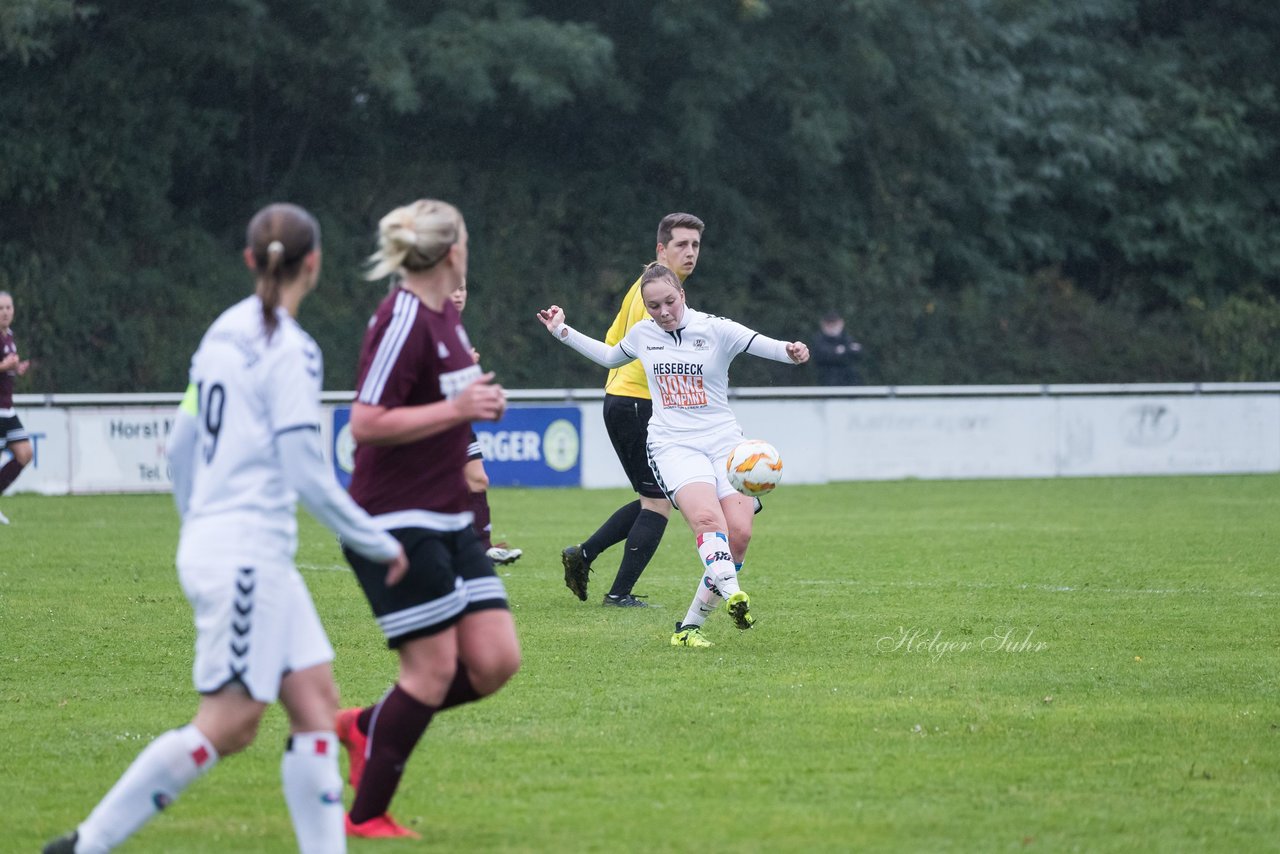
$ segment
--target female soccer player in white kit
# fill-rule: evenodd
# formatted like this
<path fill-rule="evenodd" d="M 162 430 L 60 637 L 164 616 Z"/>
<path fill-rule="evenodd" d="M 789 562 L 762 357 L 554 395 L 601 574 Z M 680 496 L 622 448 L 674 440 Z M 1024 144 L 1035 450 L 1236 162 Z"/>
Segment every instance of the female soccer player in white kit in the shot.
<path fill-rule="evenodd" d="M 389 566 L 388 583 L 394 583 L 408 568 L 399 542 L 378 528 L 336 483 L 322 452 L 320 438 L 322 362 L 319 348 L 294 319 L 301 300 L 315 288 L 320 269 L 320 232 L 314 217 L 298 206 L 277 203 L 261 210 L 249 224 L 244 257 L 256 280 L 255 294 L 226 310 L 207 331 L 191 362 L 189 387 L 174 424 L 168 453 L 182 526 L 177 561 L 181 584 L 195 614 L 194 684 L 201 697 L 193 722 L 162 734 L 146 748 L 76 831 L 46 845 L 45 852 L 102 852 L 120 844 L 222 758 L 249 746 L 266 707 L 279 698 L 289 716 L 290 730 L 281 768 L 285 796 L 301 852 L 344 852 L 346 848 L 335 720 L 339 700 L 330 665 L 334 654 L 294 560 L 297 545 L 296 502 L 298 498 L 351 549 Z"/>
<path fill-rule="evenodd" d="M 674 272 L 657 263 L 649 265 L 641 279 L 641 296 L 651 319 L 635 324 L 617 345 L 609 346 L 565 325 L 563 309 L 554 305 L 538 313 L 542 324 L 560 341 L 604 367 L 613 368 L 638 359 L 643 365 L 654 405 L 648 432 L 649 459 L 660 486 L 681 512 L 696 537 L 698 551 L 706 569 L 685 619 L 677 625 L 670 643 L 677 646 L 711 646 L 700 628 L 722 599 L 738 628 L 747 629 L 753 624 L 748 594 L 739 588 L 737 573 L 749 544 L 755 507 L 753 500 L 734 491 L 727 481 L 725 461 L 744 436 L 728 404 L 728 369 L 732 359 L 742 352 L 776 361 L 800 364 L 808 360 L 808 347 L 801 342 L 783 342 L 768 338 L 734 321 L 688 308 L 683 289 Z"/>

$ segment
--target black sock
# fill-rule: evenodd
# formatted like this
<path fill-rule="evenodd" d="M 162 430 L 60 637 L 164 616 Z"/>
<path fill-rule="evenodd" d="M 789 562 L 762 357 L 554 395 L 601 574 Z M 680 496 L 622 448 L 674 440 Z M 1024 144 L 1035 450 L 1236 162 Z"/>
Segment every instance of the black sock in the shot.
<path fill-rule="evenodd" d="M 415 699 L 398 685 L 377 705 L 369 738 L 369 755 L 362 778 L 349 814 L 351 822 L 358 824 L 386 813 L 397 788 L 409 757 L 437 709 Z"/>
<path fill-rule="evenodd" d="M 607 521 L 587 540 L 582 545 L 584 559 L 589 562 L 613 545 L 627 539 L 641 511 L 641 502 L 637 499 L 615 511 Z"/>
<path fill-rule="evenodd" d="M 7 489 L 23 470 L 24 466 L 15 459 L 10 459 L 0 470 L 0 493 Z"/>
<path fill-rule="evenodd" d="M 630 593 L 660 544 L 667 522 L 667 517 L 649 510 L 642 510 L 638 515 L 627 537 L 624 555 L 609 595 L 622 596 Z"/>
<path fill-rule="evenodd" d="M 474 688 L 469 677 L 469 673 L 463 662 L 459 659 L 454 679 L 448 689 L 445 697 L 437 710 L 440 711 L 480 699 L 481 695 Z"/>
<path fill-rule="evenodd" d="M 473 528 L 486 550 L 492 547 L 491 536 L 491 514 L 486 491 L 470 492 L 470 504 L 474 516 Z"/>

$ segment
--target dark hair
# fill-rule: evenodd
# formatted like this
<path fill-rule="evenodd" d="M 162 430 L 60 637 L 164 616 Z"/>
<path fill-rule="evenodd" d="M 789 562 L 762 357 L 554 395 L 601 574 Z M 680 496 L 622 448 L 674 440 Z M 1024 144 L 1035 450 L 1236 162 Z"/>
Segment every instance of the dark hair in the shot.
<path fill-rule="evenodd" d="M 705 224 L 701 219 L 691 214 L 678 212 L 669 214 L 663 217 L 659 224 L 657 232 L 657 243 L 664 246 L 668 244 L 672 238 L 672 231 L 676 228 L 688 228 L 696 230 L 700 235 L 704 232 Z"/>
<path fill-rule="evenodd" d="M 660 263 L 655 261 L 648 264 L 642 274 L 640 282 L 640 291 L 642 295 L 644 288 L 649 283 L 662 279 L 670 279 L 671 283 L 678 289 L 682 289 L 682 285 L 675 272 Z"/>
<path fill-rule="evenodd" d="M 251 220 L 246 230 L 246 244 L 254 260 L 258 293 L 263 305 L 263 320 L 269 340 L 278 325 L 276 313 L 280 300 L 280 290 L 283 285 L 297 276 L 304 258 L 320 245 L 320 229 L 317 221 L 308 211 L 294 204 L 276 203 L 261 209 Z"/>

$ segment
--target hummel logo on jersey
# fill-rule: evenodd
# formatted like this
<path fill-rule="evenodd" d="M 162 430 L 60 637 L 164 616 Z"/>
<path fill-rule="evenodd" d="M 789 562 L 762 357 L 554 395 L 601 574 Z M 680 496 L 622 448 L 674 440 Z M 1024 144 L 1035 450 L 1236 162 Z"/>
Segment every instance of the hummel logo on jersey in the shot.
<path fill-rule="evenodd" d="M 321 375 L 321 356 L 319 350 L 314 344 L 310 344 L 304 351 L 304 356 L 306 363 L 305 369 L 310 377 L 317 378 Z"/>
<path fill-rule="evenodd" d="M 437 349 L 437 353 L 439 358 L 443 360 L 448 358 L 449 352 L 443 342 L 438 342 Z"/>
<path fill-rule="evenodd" d="M 660 351 L 665 349 L 665 346 L 656 346 L 646 345 L 646 350 L 651 351 Z"/>

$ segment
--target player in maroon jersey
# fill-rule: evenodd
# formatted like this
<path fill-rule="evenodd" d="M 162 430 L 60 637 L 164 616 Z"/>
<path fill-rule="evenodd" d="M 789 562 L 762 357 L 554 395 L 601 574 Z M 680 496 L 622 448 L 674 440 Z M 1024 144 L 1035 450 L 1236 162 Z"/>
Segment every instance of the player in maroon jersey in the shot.
<path fill-rule="evenodd" d="M 488 555 L 496 565 L 507 565 L 513 563 L 522 556 L 522 549 L 510 547 L 507 542 L 493 543 L 490 506 L 487 499 L 489 480 L 484 464 L 484 456 L 478 439 L 473 429 L 470 436 L 467 464 L 463 468 L 470 492 L 474 517 L 473 526 L 486 549 Z M 465 279 L 460 286 L 452 293 L 450 298 L 460 314 L 465 310 L 468 298 L 467 283 Z M 478 364 L 480 357 L 473 349 L 473 357 Z"/>
<path fill-rule="evenodd" d="M 13 407 L 14 377 L 24 375 L 30 367 L 30 360 L 22 360 L 18 353 L 11 327 L 15 311 L 13 299 L 10 293 L 0 290 L 0 448 L 10 451 L 11 459 L 0 468 L 0 494 L 7 489 L 31 460 L 33 455 L 30 437 L 18 417 Z M 9 519 L 0 512 L 0 524 L 9 525 Z"/>
<path fill-rule="evenodd" d="M 503 585 L 472 526 L 471 498 L 464 474 L 471 422 L 500 420 L 506 406 L 505 392 L 476 362 L 451 296 L 467 274 L 468 234 L 460 212 L 444 201 L 422 200 L 389 212 L 379 223 L 379 244 L 368 279 L 399 275 L 400 283 L 381 303 L 364 337 L 350 427 L 357 445 L 350 495 L 402 543 L 411 563 L 407 576 L 392 587 L 387 585 L 385 570 L 344 549 L 390 647 L 400 654 L 399 679 L 378 704 L 340 711 L 336 730 L 350 758 L 349 778 L 357 793 L 346 820 L 348 835 L 367 837 L 415 836 L 386 814 L 407 761 L 435 713 L 494 693 L 519 669 L 520 649 Z"/>

